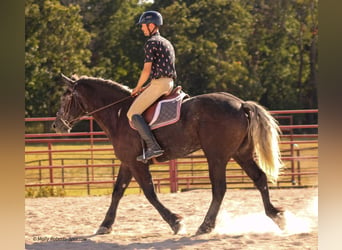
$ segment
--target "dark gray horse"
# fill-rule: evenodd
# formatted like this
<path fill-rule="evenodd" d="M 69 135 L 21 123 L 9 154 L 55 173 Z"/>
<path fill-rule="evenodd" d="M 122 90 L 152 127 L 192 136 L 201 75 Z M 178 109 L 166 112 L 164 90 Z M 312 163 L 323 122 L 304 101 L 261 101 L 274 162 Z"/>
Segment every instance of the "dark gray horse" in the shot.
<path fill-rule="evenodd" d="M 261 194 L 266 214 L 271 218 L 281 227 L 284 222 L 282 209 L 274 207 L 270 201 L 267 176 L 273 181 L 277 179 L 278 173 L 281 166 L 280 153 L 278 144 L 279 136 L 279 128 L 273 117 L 262 107 L 254 102 L 242 100 L 228 93 L 210 93 L 189 98 L 184 101 L 179 121 L 171 125 L 154 130 L 154 134 L 165 152 L 156 160 L 163 161 L 183 157 L 194 151 L 202 149 L 207 159 L 212 189 L 212 201 L 203 222 L 198 229 L 197 234 L 208 233 L 214 228 L 217 215 L 226 191 L 226 164 L 232 158 L 238 163 L 252 180 Z M 160 202 L 155 192 L 149 168 L 150 160 L 147 164 L 136 161 L 136 157 L 142 153 L 141 141 L 138 133 L 129 126 L 126 114 L 133 100 L 130 89 L 112 81 L 97 78 L 83 77 L 74 80 L 62 75 L 63 80 L 68 86 L 61 100 L 61 106 L 53 126 L 57 132 L 69 132 L 82 115 L 91 114 L 106 134 L 114 147 L 115 155 L 122 161 L 112 195 L 112 201 L 103 222 L 97 232 L 99 234 L 109 233 L 115 220 L 118 204 L 133 176 L 139 184 L 148 200 L 158 211 L 162 217 L 171 227 L 175 234 L 180 230 L 182 218 L 180 215 L 173 213 Z M 255 152 L 257 156 L 257 160 L 253 157 Z"/>

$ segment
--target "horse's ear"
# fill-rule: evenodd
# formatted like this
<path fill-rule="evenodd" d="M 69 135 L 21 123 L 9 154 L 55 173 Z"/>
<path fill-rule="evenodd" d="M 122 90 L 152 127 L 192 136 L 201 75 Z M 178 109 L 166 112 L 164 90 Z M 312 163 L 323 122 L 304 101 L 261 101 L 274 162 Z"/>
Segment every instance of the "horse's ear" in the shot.
<path fill-rule="evenodd" d="M 67 84 L 68 88 L 72 89 L 74 85 L 75 81 L 70 78 L 69 78 L 63 74 L 61 72 L 61 78 L 63 82 L 63 83 Z"/>

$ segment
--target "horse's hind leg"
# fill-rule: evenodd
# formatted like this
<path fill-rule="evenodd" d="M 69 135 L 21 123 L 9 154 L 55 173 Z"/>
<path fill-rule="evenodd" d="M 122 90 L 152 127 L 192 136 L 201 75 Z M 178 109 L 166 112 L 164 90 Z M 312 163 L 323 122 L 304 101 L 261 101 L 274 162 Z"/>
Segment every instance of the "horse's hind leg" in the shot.
<path fill-rule="evenodd" d="M 282 230 L 285 226 L 285 222 L 283 214 L 284 210 L 281 208 L 277 208 L 273 206 L 270 200 L 269 191 L 266 174 L 261 170 L 254 160 L 252 150 L 250 153 L 242 155 L 241 152 L 233 157 L 236 161 L 243 169 L 246 173 L 253 181 L 256 187 L 260 191 L 262 198 L 264 207 L 266 215 L 269 216 Z"/>
<path fill-rule="evenodd" d="M 212 200 L 208 211 L 206 215 L 204 220 L 198 230 L 196 234 L 200 234 L 207 233 L 211 232 L 215 227 L 216 218 L 221 204 L 225 194 L 226 190 L 226 177 L 225 173 L 227 161 L 221 159 L 217 156 L 215 157 L 208 157 L 209 173 L 210 178 L 212 187 Z"/>
<path fill-rule="evenodd" d="M 168 223 L 175 234 L 177 234 L 181 228 L 182 224 L 181 222 L 183 218 L 179 215 L 173 213 L 162 204 L 159 200 L 155 192 L 151 174 L 150 173 L 147 165 L 144 165 L 139 163 L 132 171 L 134 177 L 139 184 L 148 200 L 157 210 L 164 220 Z"/>
<path fill-rule="evenodd" d="M 129 184 L 132 178 L 132 176 L 129 169 L 126 167 L 122 165 L 120 168 L 116 182 L 113 190 L 111 204 L 106 214 L 105 218 L 101 224 L 100 228 L 98 229 L 97 234 L 105 234 L 110 233 L 116 216 L 116 213 L 119 202 L 123 195 L 125 190 Z"/>

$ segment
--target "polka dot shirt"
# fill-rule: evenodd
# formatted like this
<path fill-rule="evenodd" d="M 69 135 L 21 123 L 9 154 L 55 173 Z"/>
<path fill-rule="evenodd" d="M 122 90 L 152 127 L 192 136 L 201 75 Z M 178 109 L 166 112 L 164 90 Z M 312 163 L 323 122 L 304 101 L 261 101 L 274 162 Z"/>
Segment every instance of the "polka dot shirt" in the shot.
<path fill-rule="evenodd" d="M 152 79 L 156 79 L 160 78 L 165 77 L 176 79 L 175 60 L 175 54 L 174 49 L 171 43 L 167 39 L 163 37 L 157 32 L 148 39 L 145 44 L 144 48 L 145 56 L 144 63 L 148 62 L 152 62 L 152 69 L 150 77 Z"/>

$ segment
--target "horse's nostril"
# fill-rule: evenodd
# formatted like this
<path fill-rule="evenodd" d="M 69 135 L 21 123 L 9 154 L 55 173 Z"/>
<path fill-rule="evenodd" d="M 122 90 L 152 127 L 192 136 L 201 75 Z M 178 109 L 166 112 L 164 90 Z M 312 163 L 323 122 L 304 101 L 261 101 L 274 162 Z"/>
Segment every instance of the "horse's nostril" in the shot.
<path fill-rule="evenodd" d="M 53 129 L 57 128 L 56 127 L 55 122 L 54 122 L 51 127 Z"/>

